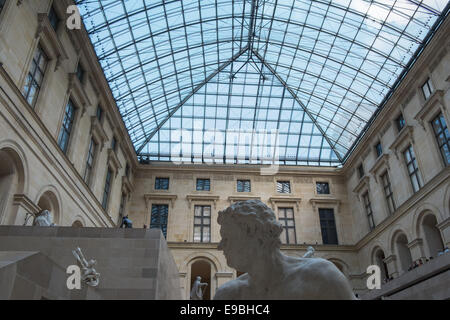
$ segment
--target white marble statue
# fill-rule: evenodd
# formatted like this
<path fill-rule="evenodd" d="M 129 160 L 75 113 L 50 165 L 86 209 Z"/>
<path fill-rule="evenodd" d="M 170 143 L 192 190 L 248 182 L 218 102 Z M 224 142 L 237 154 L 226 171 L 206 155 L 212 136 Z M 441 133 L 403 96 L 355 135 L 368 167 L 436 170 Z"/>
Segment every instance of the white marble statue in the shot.
<path fill-rule="evenodd" d="M 347 278 L 342 274 L 332 262 L 319 258 L 303 258 L 287 256 L 280 251 L 282 227 L 271 209 L 259 200 L 249 200 L 236 203 L 219 213 L 218 222 L 221 226 L 220 232 L 222 239 L 219 245 L 219 250 L 223 250 L 228 266 L 246 273 L 234 280 L 229 281 L 217 289 L 214 299 L 221 300 L 262 300 L 266 299 L 277 300 L 328 299 L 356 299 Z"/>
<path fill-rule="evenodd" d="M 314 253 L 315 253 L 315 249 L 311 246 L 308 246 L 307 251 L 303 256 L 303 258 L 309 258 L 313 257 Z"/>
<path fill-rule="evenodd" d="M 201 283 L 201 277 L 199 276 L 198 275 L 195 281 L 194 281 L 190 295 L 191 300 L 203 300 L 203 294 L 202 287 L 209 285 L 206 283 Z"/>
<path fill-rule="evenodd" d="M 79 247 L 77 247 L 76 250 L 72 250 L 73 254 L 77 260 L 79 265 L 81 269 L 81 280 L 88 285 L 94 287 L 98 286 L 100 278 L 100 273 L 96 272 L 97 271 L 93 268 L 96 264 L 96 260 L 92 259 L 89 261 L 87 261 Z"/>
<path fill-rule="evenodd" d="M 55 226 L 55 224 L 53 222 L 53 218 L 51 212 L 47 210 L 44 210 L 39 213 L 36 216 L 33 222 L 33 226 Z"/>

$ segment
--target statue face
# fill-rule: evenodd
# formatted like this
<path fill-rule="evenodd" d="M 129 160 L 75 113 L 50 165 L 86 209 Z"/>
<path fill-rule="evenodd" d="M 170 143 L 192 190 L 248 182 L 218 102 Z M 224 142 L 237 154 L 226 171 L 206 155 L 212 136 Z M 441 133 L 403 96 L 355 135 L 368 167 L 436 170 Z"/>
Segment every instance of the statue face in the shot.
<path fill-rule="evenodd" d="M 219 244 L 218 249 L 223 251 L 229 266 L 243 272 L 248 271 L 252 256 L 256 253 L 251 243 L 253 239 L 246 236 L 246 235 L 236 223 L 227 222 L 222 225 L 220 232 L 222 240 Z"/>

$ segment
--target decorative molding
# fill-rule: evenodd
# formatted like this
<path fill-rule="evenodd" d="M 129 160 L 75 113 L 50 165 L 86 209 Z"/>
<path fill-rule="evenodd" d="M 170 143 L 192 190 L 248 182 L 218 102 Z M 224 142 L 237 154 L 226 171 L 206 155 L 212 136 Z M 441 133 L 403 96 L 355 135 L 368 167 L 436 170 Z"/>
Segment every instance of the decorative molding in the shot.
<path fill-rule="evenodd" d="M 299 209 L 300 211 L 300 203 L 302 199 L 300 198 L 290 197 L 286 197 L 277 196 L 273 197 L 270 197 L 269 199 L 269 203 L 270 201 L 273 210 L 275 210 L 275 207 L 276 203 L 295 203 L 298 211 Z"/>
<path fill-rule="evenodd" d="M 337 210 L 339 213 L 340 209 L 341 201 L 340 199 L 332 198 L 311 198 L 309 201 L 312 205 L 314 212 L 318 206 L 324 205 L 328 205 L 330 204 L 337 207 Z"/>
<path fill-rule="evenodd" d="M 378 176 L 381 169 L 390 169 L 389 162 L 389 156 L 388 154 L 384 154 L 378 158 L 375 163 L 369 171 L 372 175 L 374 178 L 377 183 L 378 181 Z"/>
<path fill-rule="evenodd" d="M 231 205 L 234 202 L 242 201 L 253 200 L 261 200 L 261 198 L 256 196 L 247 196 L 244 195 L 240 196 L 229 196 L 228 199 Z"/>
<path fill-rule="evenodd" d="M 443 231 L 448 228 L 450 227 L 450 217 L 447 217 L 446 219 L 436 225 L 436 226 L 439 230 Z"/>
<path fill-rule="evenodd" d="M 170 202 L 171 208 L 173 208 L 174 201 L 177 199 L 177 195 L 171 194 L 145 194 L 144 196 L 146 204 L 146 208 L 149 209 L 149 205 L 150 201 L 155 200 L 171 201 Z"/>
<path fill-rule="evenodd" d="M 446 109 L 444 100 L 443 99 L 445 93 L 441 90 L 436 90 L 430 98 L 429 96 L 429 98 L 424 105 L 414 117 L 415 121 L 416 119 L 425 131 L 426 129 L 425 122 L 429 116 L 433 116 L 430 113 L 435 105 L 438 104 L 445 110 Z"/>
<path fill-rule="evenodd" d="M 99 121 L 96 116 L 92 116 L 91 119 L 91 134 L 96 140 L 100 145 L 100 153 L 103 149 L 104 145 L 108 139 L 108 137 L 105 132 L 103 128 L 101 123 Z"/>
<path fill-rule="evenodd" d="M 358 184 L 357 185 L 353 190 L 354 193 L 358 195 L 358 199 L 359 198 L 359 194 L 366 186 L 367 190 L 370 190 L 370 180 L 369 176 L 365 175 L 360 179 Z"/>
<path fill-rule="evenodd" d="M 91 103 L 83 87 L 76 74 L 74 73 L 69 73 L 69 83 L 67 93 L 72 96 L 77 104 L 78 105 L 82 108 L 82 112 L 81 117 L 83 116 L 85 111 L 86 111 L 87 106 L 91 105 Z"/>
<path fill-rule="evenodd" d="M 215 275 L 216 278 L 231 278 L 233 277 L 233 273 L 231 272 L 216 272 Z"/>
<path fill-rule="evenodd" d="M 389 255 L 387 258 L 386 256 L 384 260 L 383 258 L 383 262 L 385 262 L 387 264 L 391 262 L 395 262 L 397 259 L 396 255 Z"/>
<path fill-rule="evenodd" d="M 193 201 L 213 201 L 214 203 L 214 208 L 216 208 L 216 204 L 217 202 L 220 198 L 219 196 L 207 195 L 186 195 L 186 199 L 187 199 L 189 204 L 189 208 L 191 208 L 191 205 Z"/>
<path fill-rule="evenodd" d="M 35 38 L 41 38 L 43 42 L 43 46 L 47 49 L 46 52 L 51 59 L 57 59 L 54 71 L 57 71 L 61 64 L 62 60 L 67 60 L 68 56 L 54 29 L 53 28 L 50 23 L 47 13 L 38 13 L 38 26 L 35 34 Z"/>
<path fill-rule="evenodd" d="M 118 172 L 122 167 L 120 163 L 114 150 L 110 148 L 108 150 L 108 164 L 114 172 L 115 170 L 115 174 L 117 177 Z"/>
<path fill-rule="evenodd" d="M 389 149 L 393 151 L 398 159 L 399 158 L 398 151 L 399 147 L 406 141 L 410 141 L 413 145 L 414 143 L 413 130 L 413 126 L 405 126 L 399 133 L 397 137 L 394 141 L 389 148 Z"/>
<path fill-rule="evenodd" d="M 134 189 L 134 188 L 131 182 L 127 176 L 125 175 L 123 176 L 122 177 L 122 192 L 126 193 L 127 194 L 129 199 L 131 198 L 131 194 Z"/>
<path fill-rule="evenodd" d="M 13 204 L 19 206 L 23 208 L 29 213 L 37 214 L 41 209 L 27 196 L 23 194 L 15 194 L 13 197 Z"/>
<path fill-rule="evenodd" d="M 422 246 L 423 244 L 423 239 L 419 238 L 413 240 L 407 244 L 407 247 L 410 249 L 417 246 Z"/>

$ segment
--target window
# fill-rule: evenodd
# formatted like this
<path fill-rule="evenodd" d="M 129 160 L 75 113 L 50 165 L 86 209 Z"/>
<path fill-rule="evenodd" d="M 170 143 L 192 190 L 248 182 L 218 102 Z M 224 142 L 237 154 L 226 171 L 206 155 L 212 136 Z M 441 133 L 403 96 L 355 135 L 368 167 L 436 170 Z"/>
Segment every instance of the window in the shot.
<path fill-rule="evenodd" d="M 406 124 L 406 122 L 403 116 L 403 114 L 401 114 L 396 118 L 395 122 L 398 130 L 400 132 Z"/>
<path fill-rule="evenodd" d="M 290 181 L 277 181 L 277 192 L 280 193 L 291 193 Z"/>
<path fill-rule="evenodd" d="M 373 212 L 371 206 L 371 204 L 368 192 L 366 192 L 363 196 L 363 202 L 366 213 L 369 223 L 370 230 L 372 230 L 375 228 L 375 224 L 373 216 Z"/>
<path fill-rule="evenodd" d="M 323 244 L 338 244 L 337 234 L 335 221 L 334 216 L 334 210 L 332 209 L 319 209 L 319 214 Z"/>
<path fill-rule="evenodd" d="M 316 184 L 316 188 L 317 194 L 330 194 L 329 183 L 327 182 L 317 182 Z"/>
<path fill-rule="evenodd" d="M 96 150 L 97 146 L 94 140 L 91 137 L 86 163 L 86 165 L 84 177 L 84 181 L 89 185 L 93 169 L 93 168 L 95 157 Z"/>
<path fill-rule="evenodd" d="M 48 59 L 44 52 L 40 46 L 38 46 L 34 55 L 29 72 L 27 76 L 23 91 L 23 96 L 31 106 L 35 105 L 43 80 L 45 71 L 48 61 Z"/>
<path fill-rule="evenodd" d="M 251 185 L 250 180 L 237 180 L 237 192 L 251 192 Z"/>
<path fill-rule="evenodd" d="M 377 157 L 380 157 L 381 156 L 383 152 L 381 142 L 378 142 L 375 147 L 375 149 Z"/>
<path fill-rule="evenodd" d="M 211 215 L 211 206 L 206 206 L 196 205 L 194 211 L 194 242 L 210 242 L 210 237 Z"/>
<path fill-rule="evenodd" d="M 96 116 L 99 122 L 100 120 L 101 122 L 103 115 L 103 109 L 99 106 L 98 105 L 96 112 Z"/>
<path fill-rule="evenodd" d="M 394 213 L 396 209 L 395 203 L 393 197 L 393 193 L 391 187 L 390 179 L 387 170 L 381 177 L 382 182 L 385 196 L 390 214 Z"/>
<path fill-rule="evenodd" d="M 122 222 L 122 218 L 124 217 L 125 210 L 126 198 L 126 194 L 124 193 L 122 193 L 121 200 L 119 208 L 119 219 L 118 217 L 119 227 L 121 223 Z"/>
<path fill-rule="evenodd" d="M 0 0 L 0 14 L 5 4 L 6 0 Z"/>
<path fill-rule="evenodd" d="M 80 82 L 84 81 L 83 80 L 84 74 L 84 70 L 82 66 L 81 67 L 81 63 L 78 63 L 77 69 L 76 71 L 76 75 Z"/>
<path fill-rule="evenodd" d="M 365 173 L 364 172 L 363 164 L 360 164 L 358 168 L 358 175 L 360 179 L 364 176 Z"/>
<path fill-rule="evenodd" d="M 56 31 L 59 23 L 59 19 L 58 16 L 55 11 L 53 5 L 50 9 L 48 16 L 48 17 L 50 24 L 55 31 Z"/>
<path fill-rule="evenodd" d="M 117 147 L 117 140 L 115 136 L 112 137 L 111 145 L 111 149 L 115 151 L 116 153 L 117 149 L 116 151 Z"/>
<path fill-rule="evenodd" d="M 75 115 L 75 111 L 76 111 L 73 104 L 70 98 L 66 106 L 65 113 L 61 130 L 59 135 L 58 144 L 62 151 L 65 153 L 67 152 L 68 146 L 69 141 L 74 121 Z"/>
<path fill-rule="evenodd" d="M 153 204 L 152 207 L 151 215 L 150 228 L 154 228 L 161 229 L 162 232 L 165 238 L 167 238 L 167 233 L 168 211 L 168 205 L 162 204 Z"/>
<path fill-rule="evenodd" d="M 197 179 L 196 188 L 197 191 L 210 191 L 210 179 Z"/>
<path fill-rule="evenodd" d="M 441 112 L 432 122 L 432 124 L 435 135 L 441 155 L 446 166 L 450 165 L 450 134 L 443 115 Z"/>
<path fill-rule="evenodd" d="M 279 221 L 282 225 L 283 226 L 283 230 L 280 236 L 281 238 L 281 242 L 287 244 L 297 244 L 296 237 L 294 214 L 293 208 L 279 208 Z"/>
<path fill-rule="evenodd" d="M 169 178 L 163 178 L 157 177 L 155 180 L 155 190 L 168 190 L 169 188 Z"/>
<path fill-rule="evenodd" d="M 424 84 L 421 86 L 422 90 L 425 100 L 426 100 L 430 97 L 434 90 L 434 89 L 432 85 L 431 80 L 428 78 Z"/>
<path fill-rule="evenodd" d="M 125 169 L 125 176 L 128 177 L 129 177 L 130 168 L 128 163 L 127 162 Z"/>
<path fill-rule="evenodd" d="M 107 208 L 109 197 L 111 188 L 112 172 L 112 171 L 109 167 L 107 173 L 106 177 L 104 190 L 102 204 L 103 209 L 106 210 Z"/>
<path fill-rule="evenodd" d="M 414 151 L 412 146 L 411 145 L 404 151 L 404 155 L 407 168 L 410 178 L 414 193 L 415 192 L 416 192 L 421 188 L 422 184 L 415 155 Z"/>

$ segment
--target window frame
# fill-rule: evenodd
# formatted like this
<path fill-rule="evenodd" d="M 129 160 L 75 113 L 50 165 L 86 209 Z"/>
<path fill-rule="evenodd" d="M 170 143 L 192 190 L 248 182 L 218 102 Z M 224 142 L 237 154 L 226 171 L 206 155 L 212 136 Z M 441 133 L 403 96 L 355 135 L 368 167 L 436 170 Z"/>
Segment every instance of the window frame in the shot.
<path fill-rule="evenodd" d="M 276 183 L 276 187 L 277 193 L 286 194 L 292 194 L 291 181 L 287 180 L 277 180 Z M 287 190 L 286 192 L 285 187 L 287 184 Z M 281 189 L 280 187 L 281 185 Z"/>
<path fill-rule="evenodd" d="M 280 234 L 280 238 L 282 235 L 284 231 L 285 234 L 285 243 L 282 239 L 281 242 L 284 244 L 297 244 L 296 228 L 295 219 L 295 211 L 293 207 L 278 207 L 278 220 L 281 224 L 283 228 L 283 232 Z M 289 232 L 288 231 L 289 229 L 293 229 L 293 231 L 294 237 L 293 242 L 290 242 Z M 292 214 L 292 218 L 288 218 L 287 215 L 287 210 L 291 210 Z M 289 221 L 292 221 L 292 226 L 289 226 Z M 283 211 L 284 215 L 282 217 L 282 213 Z"/>
<path fill-rule="evenodd" d="M 251 192 L 251 180 L 249 179 L 237 179 L 236 182 L 236 191 L 240 193 L 247 193 Z M 243 184 L 242 185 L 242 191 L 240 191 L 239 187 L 239 183 Z M 247 184 L 248 182 L 248 192 L 245 187 Z"/>
<path fill-rule="evenodd" d="M 388 171 L 386 171 L 380 175 L 381 184 L 384 192 L 385 198 L 387 203 L 388 211 L 389 215 L 390 215 L 394 214 L 396 210 L 396 206 L 394 196 L 392 189 L 392 185 Z"/>
<path fill-rule="evenodd" d="M 319 217 L 320 225 L 322 240 L 324 245 L 339 245 L 339 239 L 338 235 L 336 222 L 335 213 L 333 208 L 318 208 Z M 329 231 L 334 231 L 334 232 L 336 239 L 336 243 L 330 243 L 330 235 Z M 324 217 L 324 214 L 320 214 L 329 210 L 332 214 L 333 219 L 331 219 Z M 334 225 L 335 226 L 330 226 L 329 222 L 332 221 Z M 324 228 L 327 231 L 324 235 L 324 231 L 323 233 Z M 323 224 L 326 222 L 326 225 Z"/>
<path fill-rule="evenodd" d="M 164 204 L 154 203 L 151 208 L 149 228 L 151 229 L 155 228 L 160 229 L 166 239 L 167 239 L 168 224 L 169 206 L 168 204 Z M 153 223 L 154 219 L 153 218 L 155 213 L 158 215 L 158 219 L 155 219 L 159 223 Z M 161 208 L 166 208 L 165 212 L 161 212 Z M 156 213 L 154 210 L 154 208 L 158 208 L 157 209 Z"/>
<path fill-rule="evenodd" d="M 85 163 L 85 170 L 83 179 L 89 187 L 90 183 L 91 184 L 92 180 L 92 176 L 94 172 L 95 163 L 97 155 L 98 145 L 98 144 L 93 137 L 91 137 L 88 149 L 88 151 Z"/>
<path fill-rule="evenodd" d="M 430 77 L 428 77 L 426 81 L 420 87 L 424 98 L 426 102 L 433 94 L 435 90 Z M 427 91 L 425 89 L 426 87 Z"/>
<path fill-rule="evenodd" d="M 50 61 L 49 56 L 39 42 L 36 48 L 35 48 L 33 56 L 26 76 L 24 86 L 23 84 L 22 94 L 24 98 L 31 107 L 35 109 L 36 104 L 43 85 L 45 76 L 47 72 L 48 66 Z M 31 103 L 29 100 L 30 94 L 34 87 L 34 93 Z M 45 60 L 45 64 L 41 70 L 40 64 L 43 57 Z M 39 72 L 41 76 L 40 82 L 36 81 L 37 72 Z M 29 82 L 28 89 L 27 86 L 28 80 L 31 75 L 31 79 Z M 38 58 L 36 62 L 36 56 L 39 51 Z"/>
<path fill-rule="evenodd" d="M 64 111 L 63 119 L 61 124 L 57 142 L 59 147 L 65 155 L 68 155 L 68 151 L 70 147 L 72 134 L 73 130 L 75 126 L 76 116 L 78 109 L 71 98 L 69 98 L 66 104 Z M 72 110 L 71 114 L 70 112 L 71 117 L 69 123 L 69 129 L 66 128 L 66 118 L 68 114 L 68 108 L 69 106 Z M 65 137 L 66 136 L 67 136 L 66 141 L 64 148 L 61 145 L 63 137 L 63 133 Z"/>
<path fill-rule="evenodd" d="M 418 192 L 423 186 L 423 182 L 422 179 L 418 165 L 417 157 L 413 148 L 413 144 L 409 144 L 403 151 L 404 165 L 405 163 L 406 168 L 413 191 L 414 194 Z M 416 190 L 414 186 L 413 177 L 414 176 L 415 177 L 418 184 L 418 189 Z M 413 167 L 415 169 L 411 172 L 409 167 L 410 163 Z M 407 153 L 408 153 L 411 160 L 408 161 L 406 154 Z"/>
<path fill-rule="evenodd" d="M 330 183 L 326 181 L 316 181 L 316 194 L 319 195 L 327 195 L 331 194 L 330 187 Z M 319 192 L 319 188 L 317 187 L 320 185 L 326 185 L 327 187 L 327 191 L 328 191 L 327 193 L 321 192 Z"/>
<path fill-rule="evenodd" d="M 168 177 L 155 177 L 154 191 L 155 190 L 169 190 L 170 186 L 170 178 Z M 167 180 L 167 188 L 162 188 L 161 186 L 161 182 L 165 180 Z"/>
<path fill-rule="evenodd" d="M 104 188 L 103 189 L 102 208 L 106 211 L 108 208 L 110 197 L 112 187 L 113 183 L 113 170 L 108 166 L 106 175 L 105 180 Z"/>
<path fill-rule="evenodd" d="M 198 243 L 210 243 L 212 234 L 211 233 L 211 226 L 212 210 L 211 205 L 205 205 L 197 204 L 199 205 L 194 205 L 194 213 L 193 234 L 193 242 Z M 204 228 L 208 228 L 209 230 L 209 238 L 208 240 L 204 240 Z M 196 227 L 200 227 L 200 240 L 196 240 Z M 204 213 L 205 212 L 205 208 L 209 208 L 209 216 L 205 216 Z M 197 214 L 197 208 L 201 209 L 200 210 L 201 214 L 199 217 Z M 202 223 L 196 223 L 196 219 L 200 219 Z M 206 220 L 209 220 L 209 224 L 203 222 Z"/>
<path fill-rule="evenodd" d="M 368 191 L 367 191 L 362 195 L 364 210 L 365 208 L 365 213 L 367 217 L 369 223 L 369 227 L 370 231 L 374 230 L 376 226 L 374 218 L 374 213 L 371 204 L 370 196 Z"/>
<path fill-rule="evenodd" d="M 450 157 L 446 157 L 444 153 L 443 147 L 447 146 L 447 149 L 450 150 L 450 135 L 447 122 L 442 111 L 435 116 L 434 116 L 430 122 L 433 132 L 436 143 L 437 146 L 441 155 L 441 158 L 444 164 L 444 167 L 450 166 Z M 443 134 L 446 141 L 441 144 L 439 137 L 442 133 Z M 440 132 L 436 130 L 435 125 L 435 121 L 438 119 Z"/>

